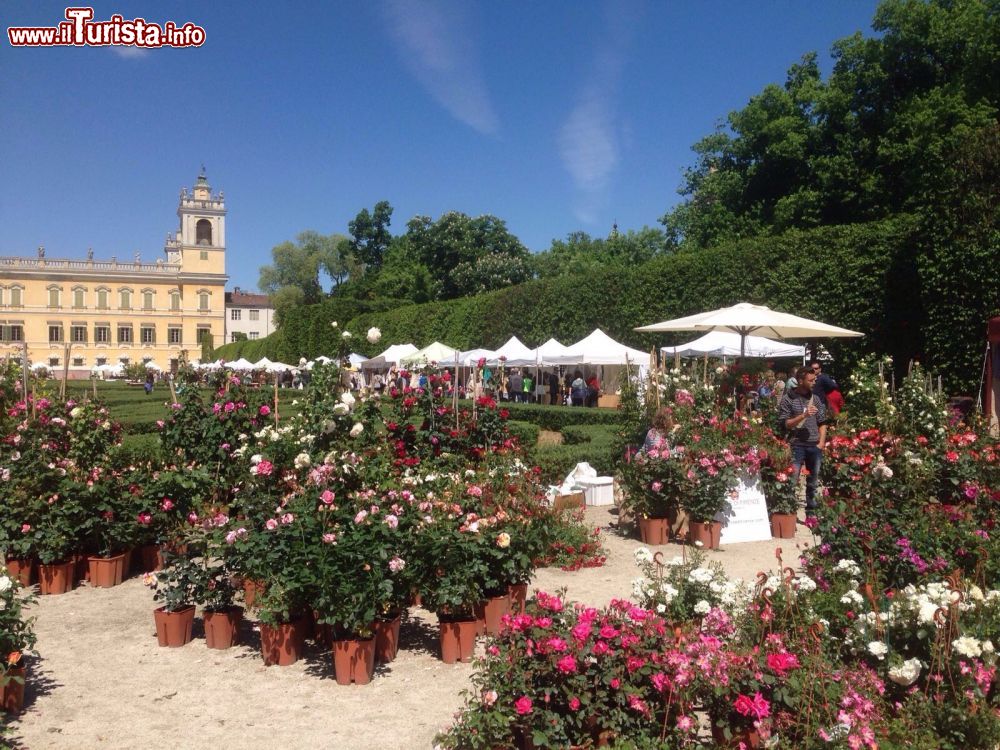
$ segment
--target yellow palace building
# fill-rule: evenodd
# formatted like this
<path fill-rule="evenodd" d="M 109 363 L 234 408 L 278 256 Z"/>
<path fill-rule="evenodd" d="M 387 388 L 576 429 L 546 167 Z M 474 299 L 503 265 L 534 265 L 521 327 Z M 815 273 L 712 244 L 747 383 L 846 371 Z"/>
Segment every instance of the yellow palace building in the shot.
<path fill-rule="evenodd" d="M 88 377 L 94 366 L 151 362 L 165 370 L 174 369 L 182 356 L 195 361 L 200 357 L 203 339 L 210 334 L 215 347 L 224 343 L 225 269 L 225 204 L 222 192 L 213 194 L 203 170 L 191 191 L 182 188 L 177 213 L 181 224 L 176 234 L 168 234 L 163 257 L 152 263 L 142 262 L 137 252 L 133 259 L 95 260 L 90 250 L 86 260 L 46 258 L 44 248 L 38 248 L 37 257 L 0 257 L 0 355 L 20 356 L 26 343 L 31 363 L 43 363 L 60 374 L 66 364 L 66 347 L 69 345 L 69 377 Z"/>

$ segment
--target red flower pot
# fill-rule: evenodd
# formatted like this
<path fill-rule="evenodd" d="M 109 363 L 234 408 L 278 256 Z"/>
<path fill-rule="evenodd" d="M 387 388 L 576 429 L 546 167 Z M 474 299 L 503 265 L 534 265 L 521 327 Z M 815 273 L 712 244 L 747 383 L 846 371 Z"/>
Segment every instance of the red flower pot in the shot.
<path fill-rule="evenodd" d="M 163 561 L 159 545 L 153 544 L 146 544 L 138 548 L 138 559 L 141 572 L 155 572 L 161 570 L 163 566 Z"/>
<path fill-rule="evenodd" d="M 182 647 L 192 640 L 192 629 L 195 611 L 194 605 L 175 611 L 167 611 L 164 606 L 154 610 L 154 620 L 156 628 L 158 642 L 160 647 Z"/>
<path fill-rule="evenodd" d="M 771 513 L 770 520 L 772 538 L 790 539 L 795 537 L 797 518 L 795 514 L 783 513 Z"/>
<path fill-rule="evenodd" d="M 111 557 L 88 557 L 89 578 L 91 585 L 97 587 L 108 588 L 120 585 L 123 581 L 127 565 L 128 554 L 124 553 Z"/>
<path fill-rule="evenodd" d="M 11 576 L 18 580 L 21 585 L 26 587 L 32 585 L 33 579 L 35 562 L 33 558 L 16 559 L 14 558 L 6 558 L 6 564 L 7 570 Z"/>
<path fill-rule="evenodd" d="M 689 540 L 692 545 L 700 541 L 704 549 L 716 549 L 720 546 L 721 526 L 721 522 L 714 521 L 708 522 L 689 521 L 688 530 Z"/>
<path fill-rule="evenodd" d="M 271 626 L 262 622 L 260 626 L 261 647 L 265 666 L 286 666 L 295 663 L 300 657 L 303 650 L 304 641 L 303 636 L 303 626 L 300 620 Z"/>
<path fill-rule="evenodd" d="M 481 603 L 477 609 L 476 613 L 478 617 L 484 624 L 484 635 L 497 635 L 500 633 L 502 626 L 501 620 L 504 615 L 509 613 L 511 609 L 511 603 L 510 594 L 490 598 L 485 602 Z"/>
<path fill-rule="evenodd" d="M 75 564 L 72 560 L 63 563 L 39 564 L 39 576 L 40 594 L 47 595 L 62 594 L 73 590 Z"/>
<path fill-rule="evenodd" d="M 376 642 L 374 638 L 366 640 L 338 640 L 333 643 L 333 656 L 336 681 L 342 685 L 348 685 L 353 682 L 362 685 L 370 682 L 374 673 Z"/>
<path fill-rule="evenodd" d="M 524 614 L 527 597 L 528 583 L 518 583 L 509 585 L 509 592 L 511 600 L 511 611 L 516 614 Z"/>
<path fill-rule="evenodd" d="M 641 541 L 645 544 L 654 545 L 663 545 L 669 543 L 670 529 L 669 519 L 665 518 L 638 518 Z"/>
<path fill-rule="evenodd" d="M 243 608 L 234 606 L 223 610 L 203 612 L 203 620 L 207 647 L 213 649 L 227 649 L 237 644 L 239 639 L 239 630 L 243 614 Z"/>
<path fill-rule="evenodd" d="M 26 669 L 23 665 L 8 667 L 5 671 L 0 667 L 0 680 L 6 679 L 6 684 L 0 687 L 0 711 L 12 715 L 20 713 L 23 707 L 25 685 Z"/>
<path fill-rule="evenodd" d="M 453 664 L 459 661 L 464 662 L 470 662 L 475 646 L 475 642 L 478 626 L 478 619 L 458 620 L 442 619 L 439 614 L 441 657 L 445 663 Z"/>
<path fill-rule="evenodd" d="M 401 616 L 397 615 L 393 620 L 385 621 L 375 621 L 375 658 L 378 663 L 388 663 L 393 661 L 398 653 Z"/>

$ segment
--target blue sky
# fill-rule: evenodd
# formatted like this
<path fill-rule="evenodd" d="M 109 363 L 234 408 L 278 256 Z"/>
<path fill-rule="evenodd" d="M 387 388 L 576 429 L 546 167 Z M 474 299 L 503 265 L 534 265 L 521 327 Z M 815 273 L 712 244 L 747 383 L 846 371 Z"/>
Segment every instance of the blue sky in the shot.
<path fill-rule="evenodd" d="M 603 237 L 616 220 L 622 230 L 652 226 L 677 200 L 683 169 L 692 163 L 691 145 L 769 82 L 783 83 L 787 68 L 808 51 L 818 51 L 825 74 L 831 70 L 830 43 L 858 31 L 869 34 L 876 0 L 788 0 L 648 2 L 409 2 L 393 0 L 348 3 L 125 2 L 95 4 L 96 21 L 116 13 L 153 22 L 194 22 L 206 30 L 206 43 L 198 49 L 12 48 L 5 38 L 0 46 L 0 255 L 31 255 L 43 244 L 49 257 L 83 257 L 90 246 L 98 258 L 160 258 L 166 233 L 175 231 L 178 189 L 192 185 L 203 162 L 213 188 L 226 192 L 229 285 L 253 288 L 272 247 L 306 229 L 342 233 L 359 210 L 385 198 L 392 204 L 394 235 L 416 214 L 436 217 L 448 210 L 497 215 L 533 251 L 578 229 Z M 55 25 L 63 19 L 64 2 L 4 2 L 3 26 Z"/>

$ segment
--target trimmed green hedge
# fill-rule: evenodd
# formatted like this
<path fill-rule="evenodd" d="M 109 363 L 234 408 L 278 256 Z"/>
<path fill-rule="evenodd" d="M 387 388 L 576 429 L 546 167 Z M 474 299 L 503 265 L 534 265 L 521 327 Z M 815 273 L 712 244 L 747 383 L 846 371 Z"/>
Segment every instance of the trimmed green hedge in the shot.
<path fill-rule="evenodd" d="M 529 422 L 514 420 L 510 420 L 507 424 L 508 428 L 512 435 L 518 438 L 520 445 L 524 447 L 526 451 L 532 451 L 537 443 L 540 430 L 538 426 Z"/>
<path fill-rule="evenodd" d="M 560 432 L 568 425 L 592 425 L 597 424 L 614 425 L 620 423 L 620 416 L 617 410 L 566 406 L 554 406 L 531 404 L 504 403 L 500 405 L 509 411 L 510 419 L 534 423 L 542 429 Z"/>
<path fill-rule="evenodd" d="M 561 445 L 539 446 L 532 457 L 537 465 L 541 468 L 543 480 L 550 484 L 558 484 L 579 462 L 588 462 L 602 475 L 613 475 L 620 457 L 617 454 L 615 428 L 607 425 L 580 425 L 566 428 L 563 432 L 565 443 Z"/>

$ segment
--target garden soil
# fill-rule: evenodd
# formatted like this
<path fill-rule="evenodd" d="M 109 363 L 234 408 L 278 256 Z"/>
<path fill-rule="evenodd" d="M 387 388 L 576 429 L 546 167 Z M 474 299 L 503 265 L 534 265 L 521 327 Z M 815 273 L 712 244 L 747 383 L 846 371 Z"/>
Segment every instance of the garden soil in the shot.
<path fill-rule="evenodd" d="M 150 747 L 191 748 L 217 746 L 253 749 L 334 748 L 356 750 L 432 748 L 434 735 L 447 725 L 463 702 L 461 691 L 470 687 L 471 664 L 444 665 L 438 658 L 436 616 L 414 607 L 402 625 L 400 652 L 395 662 L 379 669 L 368 686 L 339 686 L 334 679 L 330 652 L 310 647 L 304 659 L 289 667 L 264 667 L 253 622 L 244 622 L 243 645 L 226 651 L 207 650 L 197 619 L 194 641 L 181 648 L 158 648 L 153 621 L 153 593 L 136 577 L 110 590 L 84 586 L 64 595 L 43 597 L 33 608 L 41 658 L 34 661 L 27 685 L 25 711 L 13 725 L 15 740 L 24 748 L 77 750 Z M 597 606 L 630 596 L 632 580 L 639 575 L 632 554 L 641 543 L 618 533 L 613 509 L 589 508 L 588 519 L 603 529 L 608 556 L 605 566 L 570 572 L 554 569 L 539 570 L 531 586 L 551 592 L 565 588 L 569 598 Z M 782 547 L 785 565 L 797 565 L 799 551 L 813 539 L 800 523 L 796 539 L 738 544 L 707 553 L 731 574 L 752 581 L 759 570 L 777 569 L 775 550 Z M 683 553 L 679 545 L 661 546 L 666 559 Z"/>

